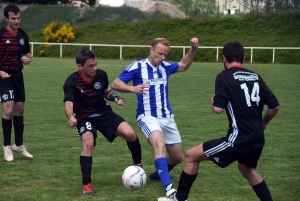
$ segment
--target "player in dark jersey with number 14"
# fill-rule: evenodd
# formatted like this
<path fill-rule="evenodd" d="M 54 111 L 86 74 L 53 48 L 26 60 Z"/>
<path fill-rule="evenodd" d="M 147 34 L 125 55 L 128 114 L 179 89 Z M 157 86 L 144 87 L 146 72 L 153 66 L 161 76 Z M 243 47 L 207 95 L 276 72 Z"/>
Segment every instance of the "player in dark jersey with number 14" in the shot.
<path fill-rule="evenodd" d="M 105 71 L 97 68 L 97 59 L 94 53 L 90 50 L 86 49 L 81 49 L 76 56 L 76 61 L 79 70 L 73 73 L 68 77 L 63 86 L 64 92 L 64 98 L 65 110 L 69 126 L 77 129 L 78 136 L 82 141 L 82 151 L 80 157 L 80 163 L 82 175 L 83 190 L 83 194 L 90 195 L 94 195 L 93 186 L 91 182 L 92 160 L 93 149 L 96 144 L 97 130 L 101 132 L 110 143 L 118 136 L 122 137 L 127 141 L 127 145 L 132 154 L 133 164 L 142 167 L 141 160 L 141 148 L 139 140 L 131 126 L 120 116 L 113 112 L 111 106 L 106 103 L 105 99 L 116 103 L 122 107 L 125 103 L 123 99 L 112 92 L 109 86 L 108 77 Z"/>
<path fill-rule="evenodd" d="M 2 124 L 4 143 L 4 159 L 9 162 L 13 161 L 13 156 L 12 151 L 21 153 L 28 158 L 33 158 L 33 156 L 28 152 L 23 144 L 24 120 L 23 116 L 24 112 L 25 93 L 23 75 L 22 73 L 23 65 L 28 65 L 31 61 L 31 56 L 28 35 L 19 27 L 21 18 L 20 15 L 20 9 L 15 5 L 7 5 L 4 9 L 4 14 L 7 25 L 0 30 L 0 99 L 3 109 Z M 12 126 L 13 124 L 15 135 L 15 143 L 11 148 L 11 138 Z"/>
<path fill-rule="evenodd" d="M 217 75 L 215 85 L 215 94 L 211 100 L 212 108 L 215 113 L 221 114 L 225 107 L 229 122 L 229 129 L 226 136 L 208 141 L 187 150 L 184 168 L 181 174 L 177 193 L 174 199 L 163 198 L 159 198 L 159 201 L 186 201 L 191 187 L 197 176 L 200 162 L 206 160 L 210 160 L 220 167 L 225 168 L 233 162 L 238 161 L 237 165 L 240 172 L 249 182 L 259 199 L 263 201 L 273 201 L 268 188 L 263 178 L 254 170 L 257 166 L 258 161 L 261 155 L 265 141 L 264 138 L 264 130 L 268 124 L 276 114 L 280 107 L 276 97 L 266 84 L 260 75 L 241 66 L 244 61 L 244 48 L 239 42 L 228 42 L 223 49 L 223 57 L 225 70 Z M 269 106 L 263 118 L 262 113 L 264 105 Z"/>

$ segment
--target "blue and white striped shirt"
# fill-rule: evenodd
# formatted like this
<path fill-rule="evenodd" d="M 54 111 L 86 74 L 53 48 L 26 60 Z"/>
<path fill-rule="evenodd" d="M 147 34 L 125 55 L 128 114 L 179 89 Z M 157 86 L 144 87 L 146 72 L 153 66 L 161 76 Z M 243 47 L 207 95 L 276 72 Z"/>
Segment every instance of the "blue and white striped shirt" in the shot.
<path fill-rule="evenodd" d="M 149 87 L 149 93 L 145 94 L 136 94 L 138 101 L 138 105 L 136 113 L 136 117 L 142 115 L 148 115 L 153 116 L 159 118 L 164 118 L 172 116 L 172 110 L 169 102 L 168 93 L 168 80 L 170 75 L 175 73 L 179 67 L 179 63 L 170 63 L 163 61 L 158 67 L 154 67 L 147 59 L 142 59 L 144 60 L 135 61 L 126 67 L 124 71 L 120 74 L 118 78 L 126 84 L 132 80 L 134 86 L 142 84 L 148 81 Z"/>

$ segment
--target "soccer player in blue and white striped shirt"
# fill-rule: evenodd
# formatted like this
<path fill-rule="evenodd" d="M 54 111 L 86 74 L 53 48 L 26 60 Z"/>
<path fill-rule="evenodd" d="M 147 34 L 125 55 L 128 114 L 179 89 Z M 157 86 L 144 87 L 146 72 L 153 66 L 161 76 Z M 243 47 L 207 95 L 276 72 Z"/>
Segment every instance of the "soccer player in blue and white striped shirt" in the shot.
<path fill-rule="evenodd" d="M 164 62 L 170 51 L 170 43 L 165 38 L 156 38 L 152 43 L 149 55 L 146 59 L 135 61 L 126 67 L 122 73 L 113 82 L 111 86 L 114 90 L 122 92 L 131 92 L 136 94 L 138 101 L 136 116 L 139 126 L 148 141 L 151 145 L 154 152 L 156 171 L 150 175 L 151 179 L 161 180 L 163 186 L 167 197 L 172 197 L 176 193 L 169 176 L 169 172 L 178 164 L 182 162 L 184 158 L 183 151 L 182 142 L 169 101 L 168 94 L 168 82 L 169 76 L 177 72 L 182 72 L 187 70 L 193 61 L 198 48 L 198 39 L 193 37 L 190 41 L 191 48 L 185 56 L 178 62 L 172 63 Z M 134 85 L 127 85 L 131 80 Z M 168 154 L 168 158 L 166 158 L 166 151 Z"/>

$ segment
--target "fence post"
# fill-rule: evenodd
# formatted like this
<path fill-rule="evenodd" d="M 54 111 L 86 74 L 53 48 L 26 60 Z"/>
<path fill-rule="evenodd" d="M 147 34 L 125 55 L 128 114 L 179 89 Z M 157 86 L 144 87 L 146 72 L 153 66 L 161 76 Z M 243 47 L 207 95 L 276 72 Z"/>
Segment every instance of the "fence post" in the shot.
<path fill-rule="evenodd" d="M 90 44 L 90 50 L 92 50 L 92 44 Z"/>
<path fill-rule="evenodd" d="M 274 64 L 275 58 L 275 48 L 273 48 L 273 56 L 272 61 Z"/>
<path fill-rule="evenodd" d="M 251 55 L 250 59 L 251 57 L 250 61 L 252 64 L 253 54 L 253 47 L 251 47 Z"/>
<path fill-rule="evenodd" d="M 183 58 L 185 55 L 185 46 L 183 46 Z"/>
<path fill-rule="evenodd" d="M 33 43 L 31 43 L 31 56 L 33 57 L 34 50 L 33 47 Z"/>
<path fill-rule="evenodd" d="M 120 60 L 122 60 L 122 45 L 120 45 Z"/>
<path fill-rule="evenodd" d="M 216 57 L 216 62 L 218 62 L 218 60 L 219 48 L 217 46 Z"/>
<path fill-rule="evenodd" d="M 62 58 L 62 43 L 60 43 L 60 58 Z"/>

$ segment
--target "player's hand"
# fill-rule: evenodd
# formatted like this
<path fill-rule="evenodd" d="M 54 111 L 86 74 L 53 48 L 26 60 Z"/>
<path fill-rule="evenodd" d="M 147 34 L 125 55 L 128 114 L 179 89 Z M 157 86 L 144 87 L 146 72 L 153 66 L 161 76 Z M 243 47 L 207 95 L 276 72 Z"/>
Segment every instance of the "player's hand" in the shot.
<path fill-rule="evenodd" d="M 70 117 L 68 122 L 69 126 L 73 128 L 73 127 L 77 125 L 77 119 L 75 117 L 71 117 L 71 119 Z"/>
<path fill-rule="evenodd" d="M 134 93 L 139 94 L 145 94 L 149 93 L 149 85 L 146 81 L 146 83 L 135 86 L 134 91 Z"/>
<path fill-rule="evenodd" d="M 266 129 L 267 125 L 268 124 L 263 123 L 263 125 L 264 131 Z"/>
<path fill-rule="evenodd" d="M 199 39 L 195 37 L 190 40 L 190 44 L 192 49 L 198 49 L 199 44 L 198 40 Z"/>
<path fill-rule="evenodd" d="M 214 96 L 216 95 L 213 95 L 210 101 L 210 104 L 213 105 L 214 101 Z"/>
<path fill-rule="evenodd" d="M 21 60 L 24 65 L 28 65 L 27 64 L 31 63 L 31 58 L 30 58 L 26 56 L 22 56 Z"/>
<path fill-rule="evenodd" d="M 117 98 L 116 96 L 115 101 L 119 106 L 124 106 L 125 102 L 123 98 Z"/>
<path fill-rule="evenodd" d="M 0 71 L 0 77 L 3 79 L 10 78 L 8 77 L 12 76 L 4 71 Z"/>

